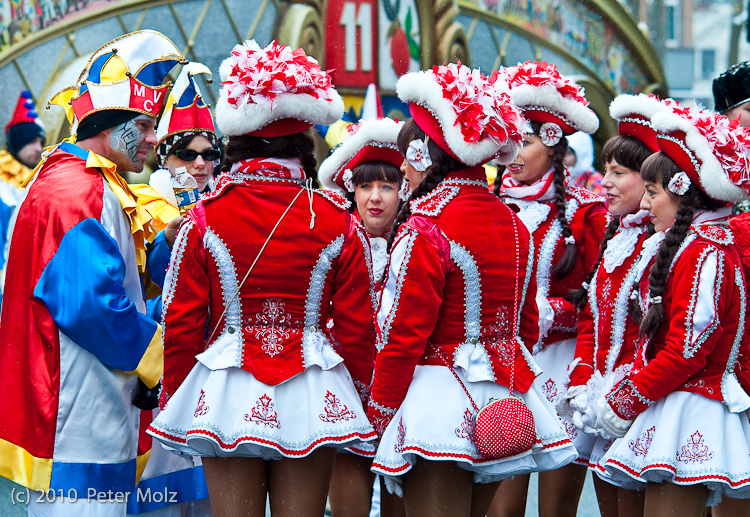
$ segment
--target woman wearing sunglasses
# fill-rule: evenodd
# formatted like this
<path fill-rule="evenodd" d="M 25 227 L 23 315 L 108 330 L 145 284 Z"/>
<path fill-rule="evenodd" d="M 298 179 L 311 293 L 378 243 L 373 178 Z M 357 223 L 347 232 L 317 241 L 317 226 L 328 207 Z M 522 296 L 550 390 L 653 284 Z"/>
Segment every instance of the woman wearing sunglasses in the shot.
<path fill-rule="evenodd" d="M 204 102 L 194 77 L 198 73 L 212 74 L 205 65 L 198 63 L 189 63 L 183 67 L 172 90 L 157 131 L 158 142 L 155 151 L 159 169 L 151 174 L 148 185 L 136 185 L 132 188 L 138 196 L 140 202 L 150 213 L 158 230 L 165 228 L 170 221 L 179 216 L 173 182 L 178 167 L 185 167 L 187 172 L 196 180 L 200 194 L 208 193 L 214 190 L 214 168 L 221 158 L 218 142 L 209 108 Z"/>

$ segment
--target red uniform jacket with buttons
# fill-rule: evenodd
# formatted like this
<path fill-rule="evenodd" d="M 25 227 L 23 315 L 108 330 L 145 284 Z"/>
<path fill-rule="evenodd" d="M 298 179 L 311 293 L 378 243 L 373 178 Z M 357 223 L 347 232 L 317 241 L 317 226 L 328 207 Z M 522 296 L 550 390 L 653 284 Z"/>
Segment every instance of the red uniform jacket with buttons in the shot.
<path fill-rule="evenodd" d="M 202 199 L 188 215 L 182 226 L 173 250 L 172 261 L 166 281 L 163 317 L 165 324 L 165 368 L 163 388 L 168 396 L 178 388 L 196 362 L 195 356 L 221 341 L 230 351 L 221 367 L 239 367 L 251 373 L 260 381 L 270 385 L 280 384 L 315 364 L 327 370 L 343 360 L 362 396 L 366 393 L 372 374 L 375 335 L 371 294 L 369 242 L 347 210 L 349 202 L 331 191 L 311 190 L 301 193 L 278 226 L 238 294 L 233 296 L 278 220 L 303 187 L 297 181 L 266 175 L 230 173 L 222 177 L 216 191 Z M 330 317 L 335 324 L 330 331 L 325 327 Z M 315 215 L 313 229 L 311 225 L 311 209 Z"/>
<path fill-rule="evenodd" d="M 580 288 L 588 274 L 598 261 L 601 243 L 608 223 L 608 212 L 603 198 L 589 191 L 575 187 L 567 187 L 566 192 L 566 215 L 579 255 L 579 259 L 570 273 L 562 278 L 552 278 L 550 270 L 561 258 L 565 250 L 565 244 L 561 226 L 557 219 L 557 210 L 554 201 L 541 202 L 520 200 L 507 196 L 503 197 L 504 202 L 521 210 L 543 210 L 547 212 L 545 217 L 532 232 L 536 261 L 538 296 L 545 295 L 554 311 L 554 320 L 548 334 L 541 339 L 539 350 L 549 343 L 553 343 L 566 339 L 576 338 L 578 312 L 574 305 L 564 298 L 571 290 Z"/>
<path fill-rule="evenodd" d="M 405 397 L 416 365 L 445 365 L 436 352 L 438 345 L 446 358 L 465 371 L 468 381 L 490 380 L 508 386 L 514 368 L 514 389 L 525 393 L 539 372 L 535 362 L 530 359 L 530 348 L 538 338 L 538 315 L 535 302 L 536 287 L 533 278 L 533 261 L 528 232 L 512 211 L 488 191 L 483 168 L 477 167 L 448 174 L 445 180 L 429 194 L 411 202 L 412 216 L 401 226 L 393 245 L 378 314 L 378 350 L 368 415 L 378 430 L 382 431 Z"/>
<path fill-rule="evenodd" d="M 686 391 L 699 394 L 713 400 L 723 401 L 733 410 L 743 410 L 750 406 L 750 400 L 737 381 L 736 370 L 747 370 L 748 346 L 742 340 L 747 303 L 745 287 L 740 257 L 733 243 L 732 233 L 726 226 L 701 224 L 693 226 L 674 259 L 662 299 L 664 307 L 664 322 L 651 338 L 642 341 L 630 374 L 606 398 L 620 418 L 632 419 L 652 404 L 674 391 Z M 642 306 L 645 312 L 650 305 L 648 297 L 648 279 L 644 278 L 640 286 Z"/>

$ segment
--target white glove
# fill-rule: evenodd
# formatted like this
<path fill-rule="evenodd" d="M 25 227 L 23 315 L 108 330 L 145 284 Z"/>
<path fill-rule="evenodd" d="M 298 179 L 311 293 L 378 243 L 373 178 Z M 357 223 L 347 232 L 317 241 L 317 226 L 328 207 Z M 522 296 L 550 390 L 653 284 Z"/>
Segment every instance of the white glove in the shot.
<path fill-rule="evenodd" d="M 597 413 L 596 426 L 602 430 L 607 436 L 614 438 L 623 438 L 632 424 L 634 420 L 629 420 L 623 419 L 617 415 L 607 401 L 604 398 L 597 409 Z"/>

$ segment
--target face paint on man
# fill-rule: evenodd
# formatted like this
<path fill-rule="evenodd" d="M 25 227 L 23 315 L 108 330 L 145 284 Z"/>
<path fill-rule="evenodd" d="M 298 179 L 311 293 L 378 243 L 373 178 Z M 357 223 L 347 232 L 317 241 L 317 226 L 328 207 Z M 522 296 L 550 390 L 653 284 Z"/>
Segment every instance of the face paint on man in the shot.
<path fill-rule="evenodd" d="M 112 159 L 120 168 L 135 172 L 141 172 L 148 154 L 156 142 L 155 128 L 156 118 L 146 115 L 141 115 L 133 119 L 112 128 L 110 134 L 110 145 L 115 155 L 119 155 L 123 159 Z"/>

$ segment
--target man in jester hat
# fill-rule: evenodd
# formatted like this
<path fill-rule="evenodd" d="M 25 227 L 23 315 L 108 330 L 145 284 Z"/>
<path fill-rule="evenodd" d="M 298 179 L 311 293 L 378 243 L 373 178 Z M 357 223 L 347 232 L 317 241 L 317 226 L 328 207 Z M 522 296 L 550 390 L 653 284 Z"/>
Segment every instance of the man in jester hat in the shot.
<path fill-rule="evenodd" d="M 10 243 L 0 333 L 0 404 L 7 409 L 0 414 L 0 474 L 30 489 L 46 491 L 56 497 L 30 498 L 28 515 L 125 516 L 127 494 L 133 490 L 148 455 L 137 456 L 140 412 L 132 403 L 137 389 L 157 386 L 164 366 L 160 326 L 146 316 L 141 277 L 151 262 L 145 247 L 155 234 L 151 219 L 117 171 L 141 171 L 147 155 L 156 142 L 156 118 L 166 97 L 165 75 L 184 58 L 174 44 L 161 33 L 145 30 L 128 34 L 109 42 L 93 54 L 75 85 L 62 91 L 51 101 L 66 108 L 75 144 L 65 141 L 47 152 L 18 209 Z"/>

